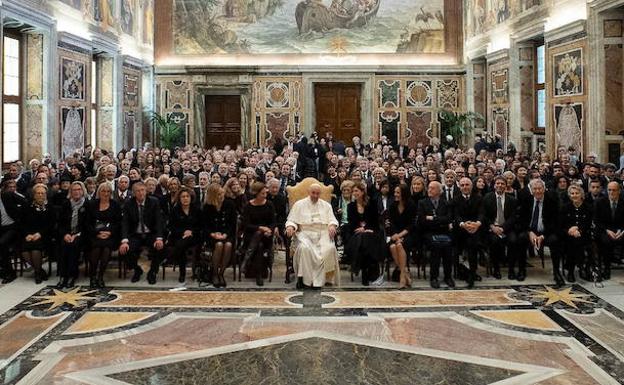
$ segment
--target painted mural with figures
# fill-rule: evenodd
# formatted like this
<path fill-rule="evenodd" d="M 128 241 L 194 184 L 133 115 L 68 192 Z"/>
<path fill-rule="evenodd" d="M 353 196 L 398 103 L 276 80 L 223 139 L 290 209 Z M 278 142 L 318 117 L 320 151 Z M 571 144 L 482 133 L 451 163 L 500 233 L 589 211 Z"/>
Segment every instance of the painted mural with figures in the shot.
<path fill-rule="evenodd" d="M 322 53 L 330 54 L 353 53 L 445 53 L 445 0 L 234 0 L 174 0 L 173 21 L 174 49 L 176 54 L 187 55 L 246 53 L 257 54 L 273 54 Z"/>
<path fill-rule="evenodd" d="M 521 17 L 527 14 L 536 7 L 545 5 L 545 0 L 464 0 L 465 20 L 465 31 L 467 37 L 473 37 L 484 33 L 492 29 L 498 25 L 505 23 L 513 19 Z"/>

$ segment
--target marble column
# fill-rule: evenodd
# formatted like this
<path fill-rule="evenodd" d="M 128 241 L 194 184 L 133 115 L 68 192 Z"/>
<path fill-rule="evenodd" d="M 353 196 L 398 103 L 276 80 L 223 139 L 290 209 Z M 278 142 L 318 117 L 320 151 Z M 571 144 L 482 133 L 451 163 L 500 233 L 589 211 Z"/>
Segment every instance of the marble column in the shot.
<path fill-rule="evenodd" d="M 113 57 L 113 74 L 112 78 L 113 82 L 112 84 L 113 90 L 113 109 L 112 150 L 115 154 L 123 148 L 124 148 L 123 115 L 123 68 L 124 56 L 118 53 Z"/>
<path fill-rule="evenodd" d="M 103 149 L 113 150 L 113 133 L 116 126 L 114 122 L 115 117 L 114 108 L 114 55 L 99 55 L 99 77 L 98 81 L 100 86 L 98 90 L 99 94 L 98 102 L 97 137 L 97 146 Z"/>
<path fill-rule="evenodd" d="M 516 148 L 520 148 L 521 140 L 521 103 L 522 105 L 521 94 L 520 65 L 519 49 L 525 46 L 523 44 L 519 44 L 515 39 L 511 39 L 511 45 L 509 51 L 509 70 L 508 74 L 509 84 L 509 129 L 508 143 L 510 142 L 514 144 Z"/>

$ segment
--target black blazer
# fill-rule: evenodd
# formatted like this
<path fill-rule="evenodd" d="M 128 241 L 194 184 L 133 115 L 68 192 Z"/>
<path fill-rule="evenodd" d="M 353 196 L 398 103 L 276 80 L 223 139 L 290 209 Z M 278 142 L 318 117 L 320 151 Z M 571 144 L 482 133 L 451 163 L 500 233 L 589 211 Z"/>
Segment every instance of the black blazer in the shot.
<path fill-rule="evenodd" d="M 205 205 L 203 209 L 203 224 L 206 234 L 206 238 L 208 239 L 210 233 L 214 233 L 218 232 L 227 234 L 228 239 L 234 239 L 236 231 L 237 213 L 234 205 L 231 200 L 224 200 L 220 211 L 217 211 L 216 207 L 212 205 Z"/>
<path fill-rule="evenodd" d="M 459 228 L 459 223 L 467 221 L 479 221 L 483 223 L 482 198 L 479 194 L 472 193 L 467 201 L 461 193 L 457 196 L 455 196 L 453 208 L 454 220 L 456 224 L 457 228 Z"/>
<path fill-rule="evenodd" d="M 56 215 L 52 206 L 48 204 L 45 205 L 45 210 L 37 210 L 34 205 L 30 204 L 24 208 L 22 218 L 21 225 L 22 235 L 25 236 L 30 234 L 39 233 L 42 235 L 42 239 L 46 242 L 50 241 L 51 237 L 53 236 L 56 223 Z"/>
<path fill-rule="evenodd" d="M 380 225 L 379 214 L 376 203 L 372 200 L 369 200 L 367 205 L 365 206 L 364 213 L 360 214 L 357 210 L 357 202 L 350 202 L 347 207 L 348 224 L 350 233 L 353 233 L 356 229 L 360 227 L 360 223 L 361 221 L 365 222 L 365 229 L 372 230 L 376 232 L 380 230 Z"/>
<path fill-rule="evenodd" d="M 497 208 L 497 200 L 495 191 L 486 194 L 482 201 L 483 223 L 484 228 L 489 229 L 489 226 L 494 224 L 496 220 Z M 505 222 L 502 226 L 505 233 L 507 233 L 515 228 L 516 216 L 516 211 L 518 206 L 518 202 L 511 194 L 505 194 L 505 200 L 503 210 L 503 214 Z"/>
<path fill-rule="evenodd" d="M 542 203 L 543 203 L 542 212 L 542 218 L 544 229 L 543 234 L 547 236 L 558 232 L 558 220 L 559 210 L 558 201 L 552 198 L 549 194 L 545 194 Z M 531 195 L 531 197 L 522 201 L 517 212 L 516 229 L 519 232 L 526 232 L 530 231 L 530 227 L 533 211 L 534 198 Z"/>
<path fill-rule="evenodd" d="M 118 202 L 110 200 L 109 208 L 103 212 L 99 210 L 100 199 L 95 199 L 89 202 L 87 208 L 87 223 L 86 230 L 88 233 L 90 239 L 95 239 L 98 233 L 102 231 L 110 231 L 112 236 L 108 239 L 113 239 L 116 244 L 119 240 L 122 218 L 122 211 Z"/>
<path fill-rule="evenodd" d="M 149 230 L 151 235 L 157 238 L 162 238 L 164 233 L 162 212 L 161 211 L 159 202 L 157 198 L 148 195 L 145 200 L 143 213 L 144 223 Z M 123 210 L 123 214 L 121 236 L 122 240 L 130 238 L 129 236 L 134 235 L 139 224 L 139 217 L 138 204 L 135 198 L 127 202 Z"/>
<path fill-rule="evenodd" d="M 24 197 L 15 193 L 3 192 L 0 197 L 7 213 L 17 224 L 21 219 L 23 209 L 27 206 L 27 202 Z"/>
<path fill-rule="evenodd" d="M 407 230 L 410 234 L 414 232 L 417 211 L 417 207 L 409 198 L 403 212 L 399 214 L 398 202 L 393 202 L 388 211 L 388 217 L 390 225 L 388 236 L 399 233 L 404 230 Z"/>
<path fill-rule="evenodd" d="M 584 201 L 577 209 L 571 201 L 568 201 L 562 208 L 560 214 L 560 228 L 562 235 L 566 236 L 569 229 L 574 226 L 578 226 L 582 238 L 589 240 L 593 216 L 592 205 Z"/>
<path fill-rule="evenodd" d="M 612 218 L 611 211 L 610 201 L 608 197 L 603 198 L 595 201 L 594 208 L 594 222 L 596 226 L 596 230 L 600 233 L 604 232 L 608 230 L 616 231 L 620 229 L 624 230 L 624 197 L 620 196 L 617 206 L 615 219 Z"/>
<path fill-rule="evenodd" d="M 193 236 L 198 239 L 200 237 L 201 225 L 201 212 L 197 206 L 193 204 L 191 204 L 188 215 L 183 212 L 182 208 L 178 204 L 174 207 L 169 215 L 168 226 L 170 239 L 174 241 L 181 239 L 186 230 L 190 230 L 193 232 Z"/>
<path fill-rule="evenodd" d="M 62 205 L 60 211 L 58 227 L 58 232 L 61 238 L 68 234 L 72 234 L 71 227 L 72 212 L 71 203 L 69 200 L 65 200 Z M 85 200 L 83 204 L 78 210 L 78 222 L 77 227 L 75 233 L 81 233 L 82 237 L 86 235 L 87 223 L 88 218 L 87 201 Z"/>
<path fill-rule="evenodd" d="M 452 200 L 456 199 L 457 197 L 461 195 L 461 192 L 459 188 L 455 183 L 452 187 L 452 196 L 453 196 Z M 443 185 L 442 189 L 442 193 L 441 198 L 447 200 L 446 196 L 447 192 L 450 189 L 445 185 Z"/>
<path fill-rule="evenodd" d="M 441 199 L 438 200 L 438 206 L 436 210 L 430 198 L 428 197 L 420 200 L 418 204 L 417 216 L 418 220 L 418 226 L 422 233 L 437 234 L 450 234 L 449 225 L 452 221 L 452 217 L 450 212 L 449 205 L 445 200 Z M 427 220 L 426 216 L 433 216 L 433 220 Z"/>
<path fill-rule="evenodd" d="M 288 201 L 284 195 L 278 193 L 278 194 L 274 196 L 270 194 L 267 195 L 267 200 L 272 202 L 276 212 L 276 217 L 277 225 L 281 227 L 285 224 L 287 218 L 288 210 Z"/>

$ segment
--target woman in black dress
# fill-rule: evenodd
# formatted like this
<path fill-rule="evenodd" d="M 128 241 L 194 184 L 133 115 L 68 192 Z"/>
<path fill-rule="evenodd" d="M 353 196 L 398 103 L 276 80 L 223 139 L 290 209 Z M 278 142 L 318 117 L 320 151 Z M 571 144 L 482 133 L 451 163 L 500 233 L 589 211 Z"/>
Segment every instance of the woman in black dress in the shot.
<path fill-rule="evenodd" d="M 224 276 L 224 271 L 229 265 L 231 258 L 235 238 L 237 215 L 233 202 L 225 199 L 225 193 L 223 188 L 219 184 L 213 183 L 208 186 L 203 209 L 203 215 L 205 227 L 207 245 L 209 250 L 213 250 L 212 258 L 213 276 L 213 283 L 215 287 L 225 287 L 227 286 Z"/>
<path fill-rule="evenodd" d="M 416 216 L 416 207 L 410 198 L 409 193 L 409 188 L 404 184 L 394 187 L 394 201 L 388 210 L 389 230 L 386 234 L 389 240 L 389 249 L 394 261 L 401 271 L 399 289 L 411 286 L 411 278 L 407 266 L 407 251 L 411 250 L 413 246 L 414 234 L 414 224 Z"/>
<path fill-rule="evenodd" d="M 48 275 L 42 268 L 42 256 L 44 252 L 49 250 L 56 221 L 54 211 L 47 201 L 47 196 L 48 188 L 43 184 L 36 184 L 32 190 L 32 203 L 26 207 L 23 213 L 22 226 L 22 257 L 32 265 L 35 275 L 35 282 L 38 284 L 48 279 Z"/>
<path fill-rule="evenodd" d="M 200 234 L 201 230 L 201 213 L 198 207 L 192 203 L 194 192 L 186 187 L 182 187 L 177 195 L 177 202 L 173 207 L 169 215 L 168 225 L 169 235 L 168 242 L 172 247 L 172 255 L 173 260 L 178 262 L 179 266 L 179 283 L 184 283 L 186 275 L 187 255 L 187 251 L 199 244 L 201 238 Z"/>
<path fill-rule="evenodd" d="M 58 267 L 60 278 L 57 288 L 73 287 L 79 273 L 79 262 L 80 254 L 83 249 L 86 236 L 87 209 L 85 203 L 86 188 L 81 181 L 76 181 L 71 184 L 69 191 L 69 199 L 64 200 L 61 207 L 59 222 L 59 233 L 61 241 L 61 253 L 58 263 Z"/>
<path fill-rule="evenodd" d="M 579 186 L 575 184 L 568 188 L 569 201 L 564 204 L 560 214 L 561 220 L 561 232 L 565 253 L 565 257 L 567 272 L 567 280 L 570 282 L 575 282 L 575 267 L 582 265 L 585 253 L 591 244 L 592 206 L 584 200 L 584 190 Z M 586 269 L 584 276 L 589 277 L 588 269 L 590 264 L 586 264 Z"/>
<path fill-rule="evenodd" d="M 379 215 L 375 202 L 368 197 L 366 191 L 365 183 L 359 182 L 354 184 L 352 191 L 353 201 L 347 207 L 350 238 L 345 250 L 351 263 L 351 268 L 354 274 L 358 274 L 361 269 L 362 275 L 362 284 L 368 286 L 372 280 L 375 285 L 380 285 L 383 281 L 383 275 L 379 275 L 379 262 L 384 260 L 386 247 L 381 236 L 381 229 Z"/>
<path fill-rule="evenodd" d="M 96 195 L 96 199 L 92 200 L 88 207 L 88 218 L 87 223 L 88 241 L 90 245 L 89 264 L 90 288 L 105 288 L 105 283 L 103 277 L 107 267 L 112 251 L 118 247 L 119 243 L 120 227 L 122 214 L 120 206 L 118 202 L 111 199 L 112 191 L 111 185 L 105 182 L 99 185 Z"/>
<path fill-rule="evenodd" d="M 257 286 L 263 286 L 263 278 L 267 273 L 267 265 L 266 260 L 270 259 L 274 230 L 276 230 L 276 212 L 272 203 L 267 200 L 268 190 L 263 182 L 254 182 L 251 187 L 251 191 L 254 197 L 243 209 L 242 221 L 242 225 L 244 229 L 244 241 L 245 258 L 243 262 L 242 267 L 245 272 L 246 276 L 250 276 L 250 270 L 255 274 Z"/>

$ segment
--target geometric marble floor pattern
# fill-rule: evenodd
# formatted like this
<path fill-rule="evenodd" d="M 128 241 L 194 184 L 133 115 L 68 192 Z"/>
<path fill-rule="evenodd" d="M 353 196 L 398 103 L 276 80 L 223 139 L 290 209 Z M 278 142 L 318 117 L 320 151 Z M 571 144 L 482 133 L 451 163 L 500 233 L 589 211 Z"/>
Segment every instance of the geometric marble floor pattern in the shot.
<path fill-rule="evenodd" d="M 451 290 L 335 289 L 319 291 L 260 289 L 191 289 L 179 291 L 162 288 L 113 288 L 95 291 L 81 288 L 64 291 L 45 288 L 0 316 L 0 382 L 16 384 L 118 384 L 150 385 L 155 384 L 254 384 L 380 384 L 412 385 L 429 384 L 624 384 L 624 313 L 577 285 L 556 289 L 546 285 L 525 285 Z"/>

